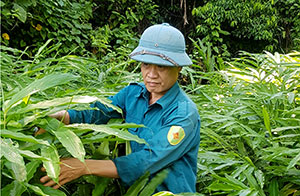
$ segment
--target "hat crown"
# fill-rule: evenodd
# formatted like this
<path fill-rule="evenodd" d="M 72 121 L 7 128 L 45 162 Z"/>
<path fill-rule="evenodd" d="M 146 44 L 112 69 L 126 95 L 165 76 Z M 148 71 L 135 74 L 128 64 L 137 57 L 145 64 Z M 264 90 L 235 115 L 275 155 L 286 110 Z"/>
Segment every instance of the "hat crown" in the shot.
<path fill-rule="evenodd" d="M 140 39 L 138 47 L 133 50 L 129 56 L 130 58 L 141 62 L 165 66 L 187 66 L 192 64 L 191 60 L 185 51 L 185 40 L 183 34 L 177 29 L 173 27 L 167 23 L 157 24 L 149 27 L 145 30 Z"/>
<path fill-rule="evenodd" d="M 167 23 L 162 23 L 164 24 L 160 24 L 154 25 L 146 29 L 142 35 L 140 40 L 139 42 L 139 46 L 150 48 L 176 52 L 184 52 L 185 50 L 185 41 L 184 37 L 180 31 Z"/>

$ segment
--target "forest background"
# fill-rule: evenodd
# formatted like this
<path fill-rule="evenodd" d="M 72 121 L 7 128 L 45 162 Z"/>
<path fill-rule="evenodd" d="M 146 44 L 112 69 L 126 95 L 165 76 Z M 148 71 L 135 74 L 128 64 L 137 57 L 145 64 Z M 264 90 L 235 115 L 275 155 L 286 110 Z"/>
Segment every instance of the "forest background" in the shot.
<path fill-rule="evenodd" d="M 60 122 L 46 117 L 57 110 L 73 108 L 86 110 L 93 101 L 100 101 L 110 107 L 107 97 L 114 94 L 131 82 L 142 81 L 139 72 L 139 64 L 129 59 L 128 54 L 137 46 L 139 37 L 145 28 L 153 24 L 166 22 L 181 30 L 186 37 L 187 51 L 193 60 L 193 66 L 183 68 L 180 78 L 180 84 L 197 105 L 202 120 L 201 131 L 201 141 L 198 160 L 197 195 L 295 195 L 300 195 L 300 97 L 299 93 L 300 83 L 300 0 L 239 1 L 235 0 L 176 0 L 166 1 L 144 0 L 51 0 L 3 0 L 0 2 L 1 14 L 1 195 L 151 195 L 167 174 L 164 170 L 151 180 L 147 173 L 127 190 L 117 180 L 107 179 L 93 176 L 85 176 L 65 186 L 59 190 L 53 190 L 41 185 L 37 179 L 42 175 L 39 168 L 44 165 L 48 175 L 57 180 L 59 169 L 59 158 L 72 156 L 82 160 L 86 158 L 106 159 L 118 156 L 118 146 L 133 141 L 144 143 L 145 141 L 128 133 L 126 129 L 143 125 L 124 124 L 120 121 L 114 121 L 102 126 L 78 125 L 63 126 Z M 36 136 L 32 136 L 37 127 L 44 127 L 49 132 Z M 174 195 L 161 192 L 156 195 Z M 185 193 L 180 195 L 196 195 L 191 193 Z"/>

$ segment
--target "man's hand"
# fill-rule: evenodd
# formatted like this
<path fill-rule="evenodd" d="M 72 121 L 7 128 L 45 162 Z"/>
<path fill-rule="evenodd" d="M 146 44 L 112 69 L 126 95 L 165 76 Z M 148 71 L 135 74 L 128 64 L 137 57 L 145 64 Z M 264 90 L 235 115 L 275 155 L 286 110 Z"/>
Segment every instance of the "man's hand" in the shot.
<path fill-rule="evenodd" d="M 59 184 L 56 184 L 50 177 L 46 176 L 42 177 L 40 180 L 43 184 L 44 182 L 44 186 L 49 186 L 55 188 L 53 189 L 57 189 L 59 188 L 63 185 L 84 175 L 89 174 L 90 174 L 89 170 L 84 163 L 83 163 L 77 159 L 73 158 L 69 158 L 67 159 L 62 159 L 61 162 L 60 166 L 61 168 L 59 178 Z M 42 171 L 45 171 L 45 168 L 42 168 Z"/>
<path fill-rule="evenodd" d="M 67 159 L 62 159 L 61 162 L 60 166 L 61 168 L 59 178 L 59 184 L 56 184 L 50 177 L 46 176 L 42 177 L 40 180 L 45 186 L 49 186 L 55 188 L 53 189 L 57 189 L 63 185 L 84 175 L 86 175 L 90 174 L 104 177 L 115 178 L 119 178 L 118 172 L 116 167 L 113 161 L 109 160 L 85 160 L 85 164 L 78 160 L 78 159 L 73 158 L 69 158 Z M 42 171 L 45 171 L 45 168 L 42 168 Z"/>
<path fill-rule="evenodd" d="M 68 125 L 70 122 L 70 118 L 69 114 L 66 110 L 62 110 L 62 111 L 57 112 L 53 114 L 49 115 L 50 117 L 55 118 L 58 120 L 62 121 L 64 124 Z"/>

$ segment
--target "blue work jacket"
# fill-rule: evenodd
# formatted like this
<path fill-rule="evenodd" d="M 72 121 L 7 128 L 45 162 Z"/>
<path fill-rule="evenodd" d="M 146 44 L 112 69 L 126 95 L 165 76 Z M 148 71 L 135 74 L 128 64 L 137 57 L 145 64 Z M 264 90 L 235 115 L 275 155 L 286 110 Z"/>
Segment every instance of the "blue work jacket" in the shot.
<path fill-rule="evenodd" d="M 118 174 L 123 182 L 130 187 L 137 179 L 148 171 L 153 175 L 165 168 L 169 169 L 168 175 L 162 184 L 158 186 L 156 191 L 170 191 L 174 193 L 189 192 L 196 192 L 197 156 L 200 139 L 200 118 L 196 106 L 193 102 L 183 91 L 176 82 L 167 92 L 166 94 L 153 104 L 149 106 L 149 93 L 143 83 L 134 83 L 124 88 L 114 96 L 110 97 L 113 104 L 121 108 L 123 112 L 123 117 L 126 123 L 144 124 L 146 127 L 129 129 L 129 132 L 136 135 L 141 138 L 145 139 L 148 145 L 140 144 L 136 142 L 131 142 L 132 153 L 128 155 L 119 157 L 113 160 L 117 168 Z M 70 119 L 70 123 L 87 123 L 102 124 L 107 123 L 110 118 L 121 118 L 120 114 L 112 109 L 96 101 L 91 107 L 96 107 L 100 110 L 85 110 L 83 111 L 69 110 Z"/>

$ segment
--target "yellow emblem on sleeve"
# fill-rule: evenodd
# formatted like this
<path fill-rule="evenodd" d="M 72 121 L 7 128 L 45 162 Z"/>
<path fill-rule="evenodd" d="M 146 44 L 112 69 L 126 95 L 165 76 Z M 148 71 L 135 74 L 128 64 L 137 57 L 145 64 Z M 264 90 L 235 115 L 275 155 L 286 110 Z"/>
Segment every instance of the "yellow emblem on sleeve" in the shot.
<path fill-rule="evenodd" d="M 176 145 L 185 137 L 185 133 L 183 128 L 179 126 L 172 126 L 169 130 L 167 137 L 170 144 L 172 145 Z"/>

